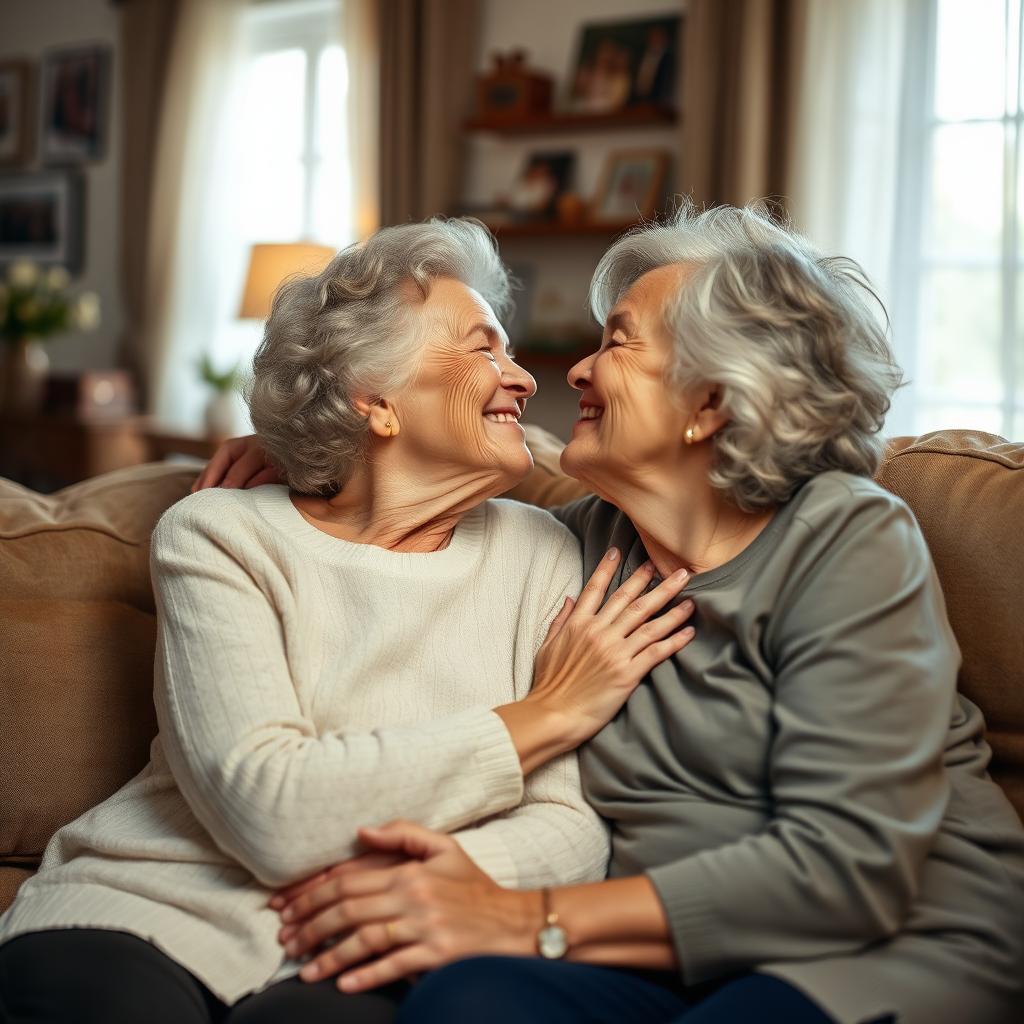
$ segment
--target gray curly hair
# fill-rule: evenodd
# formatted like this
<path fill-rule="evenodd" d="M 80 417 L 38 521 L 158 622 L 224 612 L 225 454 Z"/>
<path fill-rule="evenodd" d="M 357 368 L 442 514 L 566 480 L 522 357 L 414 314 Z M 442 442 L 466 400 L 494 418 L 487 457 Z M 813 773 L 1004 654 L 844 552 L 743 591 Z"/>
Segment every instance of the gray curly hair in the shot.
<path fill-rule="evenodd" d="M 292 277 L 277 290 L 262 340 L 254 356 L 253 371 L 244 390 L 254 429 L 267 454 L 291 488 L 303 493 L 327 495 L 339 491 L 369 446 L 369 423 L 353 404 L 354 397 L 386 395 L 408 384 L 417 370 L 424 339 L 410 316 L 418 302 L 427 299 L 433 279 L 453 278 L 479 291 L 501 319 L 510 309 L 510 277 L 499 257 L 493 235 L 475 218 L 434 218 L 427 221 L 383 228 L 366 241 L 340 251 L 319 275 Z"/>
<path fill-rule="evenodd" d="M 675 344 L 668 370 L 669 383 L 679 390 L 701 382 L 720 385 L 730 421 L 714 436 L 715 458 L 709 481 L 747 512 L 784 503 L 806 479 L 833 468 L 871 477 L 877 472 L 885 446 L 879 434 L 894 391 L 903 378 L 886 342 L 887 314 L 861 268 L 851 259 L 824 256 L 760 202 L 741 208 L 725 206 L 699 211 L 686 200 L 666 223 L 642 226 L 615 242 L 598 264 L 591 283 L 590 302 L 594 315 L 602 325 L 613 306 L 640 276 L 663 265 L 682 264 L 695 268 L 667 303 L 664 317 Z"/>

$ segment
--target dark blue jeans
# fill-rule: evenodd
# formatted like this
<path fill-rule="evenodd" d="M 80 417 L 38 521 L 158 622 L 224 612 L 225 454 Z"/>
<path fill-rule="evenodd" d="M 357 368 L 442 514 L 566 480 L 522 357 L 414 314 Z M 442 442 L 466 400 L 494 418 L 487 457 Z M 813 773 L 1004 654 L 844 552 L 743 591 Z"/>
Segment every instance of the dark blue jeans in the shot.
<path fill-rule="evenodd" d="M 685 989 L 669 973 L 636 971 L 540 959 L 487 956 L 463 960 L 428 974 L 413 987 L 400 1009 L 396 1024 L 449 1024 L 482 1021 L 492 1024 L 655 1024 L 754 1024 L 835 1024 L 813 1001 L 785 982 L 769 975 L 747 974 L 714 986 Z"/>

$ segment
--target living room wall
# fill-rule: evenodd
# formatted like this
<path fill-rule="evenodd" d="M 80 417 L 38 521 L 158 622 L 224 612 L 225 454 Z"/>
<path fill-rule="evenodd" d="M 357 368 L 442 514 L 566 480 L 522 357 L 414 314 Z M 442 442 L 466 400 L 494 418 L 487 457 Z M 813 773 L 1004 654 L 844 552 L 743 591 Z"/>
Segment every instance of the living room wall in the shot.
<path fill-rule="evenodd" d="M 33 62 L 38 89 L 39 60 L 47 50 L 99 43 L 112 51 L 111 93 L 109 99 L 107 144 L 103 159 L 81 166 L 85 182 L 83 273 L 75 280 L 76 286 L 96 292 L 101 300 L 102 322 L 99 330 L 89 333 L 71 332 L 46 343 L 52 370 L 63 371 L 113 367 L 116 363 L 119 336 L 123 328 L 119 278 L 119 134 L 117 66 L 117 9 L 107 0 L 5 0 L 0 5 L 0 60 L 23 57 Z M 41 168 L 36 145 L 36 158 L 21 171 Z M 34 115 L 38 134 L 39 107 L 36 103 Z"/>

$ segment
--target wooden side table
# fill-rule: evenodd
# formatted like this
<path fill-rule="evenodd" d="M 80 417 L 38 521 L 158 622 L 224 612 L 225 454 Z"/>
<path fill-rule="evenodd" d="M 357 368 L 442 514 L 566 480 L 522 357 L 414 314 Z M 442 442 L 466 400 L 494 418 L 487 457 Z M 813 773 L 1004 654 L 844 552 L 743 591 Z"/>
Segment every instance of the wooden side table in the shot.
<path fill-rule="evenodd" d="M 96 475 L 147 461 L 149 454 L 147 442 L 139 430 L 144 417 L 132 416 L 88 419 L 67 415 L 28 414 L 24 415 L 0 414 L 0 474 L 34 489 L 47 492 Z"/>
<path fill-rule="evenodd" d="M 147 420 L 141 429 L 141 433 L 148 447 L 148 461 L 161 461 L 173 455 L 186 455 L 205 461 L 212 457 L 218 446 L 226 438 L 212 438 L 196 432 L 189 432 L 176 428 L 161 426 L 157 421 Z"/>
<path fill-rule="evenodd" d="M 204 461 L 211 457 L 222 440 L 165 426 L 150 417 L 141 415 L 95 418 L 37 413 L 25 415 L 0 414 L 0 475 L 38 491 L 49 492 L 96 475 L 151 461 L 161 461 L 171 456 L 181 455 Z"/>

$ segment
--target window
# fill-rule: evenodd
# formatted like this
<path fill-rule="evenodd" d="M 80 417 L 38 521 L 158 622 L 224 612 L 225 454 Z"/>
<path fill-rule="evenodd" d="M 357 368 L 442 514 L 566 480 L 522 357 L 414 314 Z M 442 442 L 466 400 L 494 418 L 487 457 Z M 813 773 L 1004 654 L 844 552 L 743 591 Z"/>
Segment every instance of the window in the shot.
<path fill-rule="evenodd" d="M 294 241 L 301 238 L 337 245 L 352 236 L 349 208 L 344 98 L 348 87 L 345 55 L 338 39 L 338 2 L 287 1 L 254 5 L 247 18 L 248 62 L 244 73 L 243 98 L 240 112 L 246 174 L 241 184 L 241 213 L 249 241 Z"/>
<path fill-rule="evenodd" d="M 346 120 L 347 66 L 339 35 L 340 11 L 338 0 L 266 0 L 254 4 L 245 14 L 240 88 L 233 115 L 233 249 L 237 256 L 236 288 L 227 288 L 219 314 L 213 351 L 217 365 L 249 360 L 261 336 L 262 323 L 235 319 L 251 245 L 255 242 L 317 241 L 339 249 L 353 240 Z"/>
<path fill-rule="evenodd" d="M 899 221 L 896 236 L 893 325 L 898 357 L 914 384 L 911 403 L 894 407 L 897 430 L 890 424 L 887 433 L 919 433 L 947 427 L 970 427 L 1012 437 L 1024 436 L 1024 279 L 1022 258 L 1024 198 L 1021 48 L 1022 0 L 925 0 L 910 5 Z"/>

